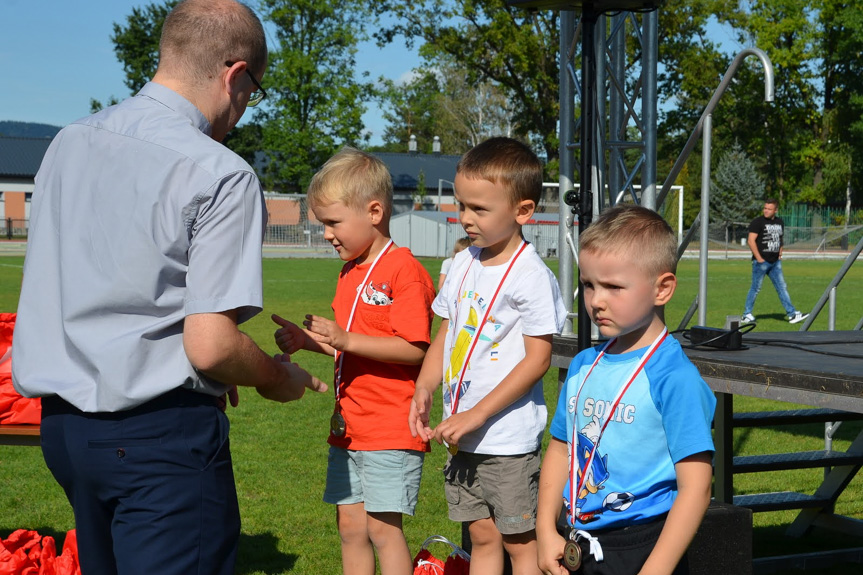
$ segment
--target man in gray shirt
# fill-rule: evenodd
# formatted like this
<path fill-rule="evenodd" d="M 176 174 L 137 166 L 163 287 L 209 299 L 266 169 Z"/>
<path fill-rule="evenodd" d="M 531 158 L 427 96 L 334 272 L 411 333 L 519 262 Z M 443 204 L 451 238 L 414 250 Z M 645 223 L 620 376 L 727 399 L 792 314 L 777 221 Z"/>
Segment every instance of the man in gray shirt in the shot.
<path fill-rule="evenodd" d="M 135 97 L 67 126 L 54 138 L 37 176 L 32 205 L 30 235 L 13 345 L 13 376 L 16 389 L 25 396 L 43 398 L 42 443 L 45 460 L 73 507 L 83 574 L 140 573 L 144 574 L 233 573 L 240 523 L 224 410 L 226 394 L 236 404 L 236 385 L 253 386 L 265 398 L 283 402 L 301 398 L 306 388 L 324 392 L 327 386 L 285 358 L 268 356 L 236 326 L 262 310 L 261 245 L 267 216 L 259 181 L 249 165 L 219 143 L 247 110 L 266 96 L 259 84 L 268 58 L 262 23 L 248 7 L 233 0 L 184 0 L 164 20 L 157 74 Z"/>

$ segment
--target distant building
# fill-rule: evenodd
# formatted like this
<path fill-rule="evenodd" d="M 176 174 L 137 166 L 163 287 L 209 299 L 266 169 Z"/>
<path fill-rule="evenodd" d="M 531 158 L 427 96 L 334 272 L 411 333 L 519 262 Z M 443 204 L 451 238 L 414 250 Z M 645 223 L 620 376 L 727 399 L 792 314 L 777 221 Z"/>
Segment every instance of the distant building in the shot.
<path fill-rule="evenodd" d="M 440 197 L 441 211 L 456 211 L 453 202 L 453 182 L 460 155 L 426 154 L 408 153 L 372 153 L 386 164 L 393 178 L 394 193 L 398 195 L 407 194 L 414 196 L 417 192 L 417 186 L 419 182 L 419 173 L 423 173 L 427 194 L 424 204 L 425 209 L 437 210 L 440 190 Z"/>
<path fill-rule="evenodd" d="M 439 141 L 436 137 L 433 147 L 436 151 L 431 154 L 417 153 L 416 136 L 411 136 L 408 153 L 377 152 L 373 154 L 386 164 L 392 176 L 395 196 L 395 213 L 400 213 L 417 208 L 438 211 L 456 211 L 453 199 L 453 184 L 460 155 L 441 154 Z M 419 179 L 422 172 L 427 193 L 421 205 L 416 205 Z M 405 202 L 405 197 L 410 200 Z"/>
<path fill-rule="evenodd" d="M 397 245 L 410 248 L 414 255 L 426 257 L 449 257 L 456 240 L 466 235 L 456 213 L 431 211 L 413 211 L 396 215 L 392 218 L 390 226 L 391 236 Z M 533 244 L 541 257 L 550 258 L 558 257 L 558 245 L 559 213 L 535 213 L 533 218 L 521 230 L 525 239 Z"/>
<path fill-rule="evenodd" d="M 34 185 L 34 177 L 52 140 L 48 138 L 0 137 L 0 216 L 5 224 L 1 226 L 6 232 L 10 220 L 17 236 L 26 229 L 26 222 L 29 218 L 30 198 Z"/>

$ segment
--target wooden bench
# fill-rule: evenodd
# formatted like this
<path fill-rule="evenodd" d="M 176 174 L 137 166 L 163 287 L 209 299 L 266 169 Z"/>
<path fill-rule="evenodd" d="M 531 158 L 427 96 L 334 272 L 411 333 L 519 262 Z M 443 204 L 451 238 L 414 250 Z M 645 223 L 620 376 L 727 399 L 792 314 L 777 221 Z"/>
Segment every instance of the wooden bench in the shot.
<path fill-rule="evenodd" d="M 40 446 L 40 425 L 35 425 L 17 424 L 15 425 L 0 425 L 0 445 L 31 446 Z"/>

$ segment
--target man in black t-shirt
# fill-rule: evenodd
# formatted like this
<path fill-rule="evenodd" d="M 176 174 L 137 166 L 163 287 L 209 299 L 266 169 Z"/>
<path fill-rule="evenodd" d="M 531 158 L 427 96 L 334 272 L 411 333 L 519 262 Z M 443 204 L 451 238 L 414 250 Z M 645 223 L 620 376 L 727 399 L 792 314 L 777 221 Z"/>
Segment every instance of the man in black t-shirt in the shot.
<path fill-rule="evenodd" d="M 781 262 L 784 231 L 784 221 L 776 215 L 778 204 L 777 200 L 770 198 L 764 202 L 763 215 L 754 219 L 749 225 L 748 245 L 752 253 L 752 283 L 746 299 L 742 322 L 747 323 L 755 322 L 755 318 L 752 313 L 756 298 L 761 288 L 765 274 L 769 277 L 775 288 L 786 313 L 786 319 L 793 324 L 803 321 L 810 314 L 803 314 L 794 307 L 790 299 L 782 271 Z"/>

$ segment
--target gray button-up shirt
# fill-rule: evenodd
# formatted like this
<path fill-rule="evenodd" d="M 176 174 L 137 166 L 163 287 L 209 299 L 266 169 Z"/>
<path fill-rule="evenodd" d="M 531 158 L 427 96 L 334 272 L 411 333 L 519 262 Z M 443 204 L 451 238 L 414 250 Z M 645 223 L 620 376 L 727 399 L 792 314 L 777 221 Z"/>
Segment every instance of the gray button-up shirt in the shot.
<path fill-rule="evenodd" d="M 13 377 L 16 390 L 26 396 L 58 395 L 87 413 L 128 409 L 181 386 L 217 396 L 227 388 L 196 372 L 185 355 L 182 338 L 184 316 L 237 309 L 242 322 L 262 309 L 261 247 L 266 217 L 260 183 L 249 164 L 210 137 L 209 121 L 189 101 L 162 85 L 149 83 L 133 98 L 65 127 L 54 139 L 38 172 L 32 203 L 28 247 L 13 344 Z"/>

